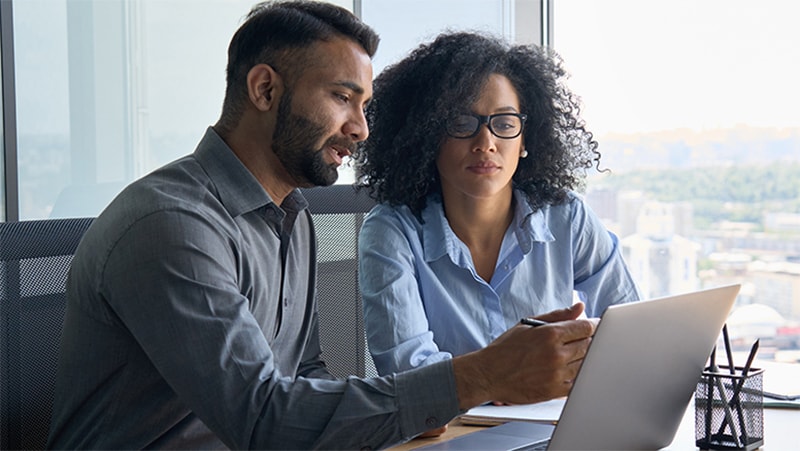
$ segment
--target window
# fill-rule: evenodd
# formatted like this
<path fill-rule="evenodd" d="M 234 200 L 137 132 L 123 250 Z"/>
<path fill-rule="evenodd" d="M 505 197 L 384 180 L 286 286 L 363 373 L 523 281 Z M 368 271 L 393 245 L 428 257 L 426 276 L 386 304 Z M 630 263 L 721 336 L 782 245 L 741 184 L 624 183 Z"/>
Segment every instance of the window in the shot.
<path fill-rule="evenodd" d="M 441 32 L 448 30 L 458 30 L 481 31 L 500 36 L 517 43 L 538 43 L 540 34 L 538 1 L 524 0 L 401 0 L 370 0 L 361 2 L 360 10 L 362 19 L 377 31 L 382 39 L 373 61 L 375 77 L 387 66 L 399 61 L 420 44 L 431 41 Z M 345 165 L 340 173 L 340 183 L 354 183 L 353 169 Z"/>
<path fill-rule="evenodd" d="M 771 324 L 777 335 L 796 348 L 800 343 L 800 135 L 795 109 L 800 100 L 796 80 L 800 79 L 800 31 L 792 22 L 800 7 L 782 0 L 668 0 L 645 2 L 634 0 L 558 0 L 460 0 L 456 9 L 453 1 L 403 0 L 336 0 L 339 5 L 355 10 L 382 35 L 382 43 L 374 60 L 375 74 L 444 29 L 484 30 L 520 43 L 541 42 L 540 7 L 550 6 L 552 45 L 562 54 L 572 75 L 570 85 L 584 100 L 584 117 L 599 141 L 603 164 L 612 174 L 591 174 L 586 195 L 590 204 L 623 240 L 627 261 L 649 297 L 731 282 L 743 282 L 741 305 L 764 305 L 782 325 Z M 29 0 L 13 2 L 14 66 L 0 68 L 15 73 L 15 118 L 4 117 L 4 138 L 11 127 L 17 144 L 15 181 L 8 178 L 5 158 L 0 160 L 0 211 L 19 208 L 19 219 L 96 215 L 124 185 L 169 161 L 191 152 L 205 129 L 217 120 L 224 92 L 224 71 L 228 40 L 254 2 L 250 0 Z M 344 167 L 339 183 L 352 182 L 351 170 Z M 8 23 L 11 2 L 3 2 L 4 22 Z M 776 358 L 800 358 L 776 348 Z"/>
<path fill-rule="evenodd" d="M 455 1 L 405 0 L 370 0 L 361 2 L 361 17 L 381 35 L 381 43 L 374 59 L 374 71 L 376 75 L 387 65 L 398 61 L 421 43 L 430 41 L 443 31 L 448 29 L 459 30 L 482 31 L 502 36 L 511 41 L 522 43 L 539 42 L 538 11 L 537 2 L 526 0 L 459 0 Z"/>
<path fill-rule="evenodd" d="M 800 127 L 796 110 L 800 97 L 797 81 L 800 77 L 800 31 L 794 22 L 800 13 L 800 5 L 780 0 L 747 1 L 719 0 L 671 0 L 644 2 L 633 0 L 569 0 L 554 2 L 553 43 L 573 75 L 569 84 L 584 100 L 584 118 L 600 144 L 603 165 L 613 173 L 591 175 L 586 198 L 611 229 L 620 235 L 629 265 L 648 297 L 737 282 L 744 285 L 729 323 L 732 337 L 744 353 L 754 338 L 761 337 L 760 358 L 800 362 Z"/>
<path fill-rule="evenodd" d="M 229 40 L 253 4 L 253 0 L 171 0 L 165 1 L 109 0 L 76 1 L 64 0 L 26 0 L 13 2 L 17 110 L 19 197 L 20 219 L 96 215 L 119 190 L 129 182 L 174 159 L 192 152 L 206 128 L 218 119 L 225 88 L 225 67 Z"/>
<path fill-rule="evenodd" d="M 193 151 L 205 128 L 217 121 L 224 95 L 226 54 L 229 39 L 255 1 L 251 0 L 89 0 L 27 0 L 13 2 L 13 11 L 17 117 L 17 148 L 18 198 L 20 219 L 97 215 L 116 193 L 131 181 L 168 162 Z M 376 73 L 422 41 L 449 27 L 490 31 L 518 41 L 534 42 L 538 34 L 538 3 L 525 0 L 462 0 L 454 10 L 452 2 L 373 0 L 368 1 L 336 0 L 339 5 L 357 12 L 381 34 L 383 40 L 375 59 Z M 352 169 L 343 166 L 339 183 L 352 183 Z"/>

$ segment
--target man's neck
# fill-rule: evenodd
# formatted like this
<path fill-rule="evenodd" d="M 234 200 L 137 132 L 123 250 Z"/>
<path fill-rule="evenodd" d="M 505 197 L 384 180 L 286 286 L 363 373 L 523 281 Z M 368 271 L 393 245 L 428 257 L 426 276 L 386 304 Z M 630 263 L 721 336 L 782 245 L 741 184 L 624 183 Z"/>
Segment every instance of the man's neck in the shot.
<path fill-rule="evenodd" d="M 272 150 L 265 137 L 250 133 L 244 133 L 240 127 L 220 136 L 233 151 L 236 156 L 253 175 L 271 198 L 277 205 L 281 205 L 286 196 L 298 186 L 296 181 L 290 176 L 288 172 Z"/>

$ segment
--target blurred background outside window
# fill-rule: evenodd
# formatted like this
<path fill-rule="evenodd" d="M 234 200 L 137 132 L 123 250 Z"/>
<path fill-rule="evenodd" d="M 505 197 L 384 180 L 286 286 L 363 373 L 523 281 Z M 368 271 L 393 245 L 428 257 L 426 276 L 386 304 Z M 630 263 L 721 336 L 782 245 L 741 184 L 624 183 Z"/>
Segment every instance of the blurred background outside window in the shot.
<path fill-rule="evenodd" d="M 729 283 L 744 283 L 728 327 L 744 347 L 754 337 L 762 337 L 761 358 L 796 362 L 800 357 L 800 116 L 796 111 L 800 101 L 800 28 L 793 23 L 800 14 L 800 3 L 781 0 L 652 0 L 364 0 L 340 0 L 334 2 L 355 12 L 380 33 L 382 41 L 374 60 L 376 74 L 443 30 L 477 30 L 502 36 L 516 43 L 549 43 L 561 54 L 570 73 L 569 85 L 584 101 L 583 117 L 599 143 L 604 173 L 590 172 L 584 195 L 591 206 L 621 239 L 626 259 L 647 298 Z M 28 0 L 12 2 L 16 117 L 3 119 L 4 127 L 15 126 L 19 215 L 20 220 L 96 215 L 126 184 L 166 163 L 192 152 L 208 126 L 217 121 L 224 93 L 226 53 L 229 40 L 255 1 L 251 0 Z M 339 183 L 353 183 L 352 169 L 342 167 Z M 0 158 L 0 200 L 5 198 L 6 181 Z"/>

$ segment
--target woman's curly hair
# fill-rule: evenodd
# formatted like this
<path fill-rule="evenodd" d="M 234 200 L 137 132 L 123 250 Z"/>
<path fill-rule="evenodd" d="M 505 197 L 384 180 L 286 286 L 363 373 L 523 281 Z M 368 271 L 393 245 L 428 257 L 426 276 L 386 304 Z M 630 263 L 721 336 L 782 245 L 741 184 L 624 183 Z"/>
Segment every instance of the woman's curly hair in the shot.
<path fill-rule="evenodd" d="M 468 32 L 453 32 L 440 35 L 433 42 L 420 46 L 406 58 L 384 70 L 375 80 L 373 98 L 366 111 L 370 135 L 353 157 L 359 184 L 367 187 L 376 200 L 394 205 L 406 205 L 418 216 L 425 206 L 428 195 L 441 192 L 436 160 L 442 143 L 446 139 L 445 124 L 447 118 L 469 110 L 479 96 L 481 88 L 491 74 L 502 74 L 510 80 L 519 95 L 521 112 L 528 115 L 523 134 L 528 157 L 520 160 L 512 184 L 526 193 L 534 210 L 564 201 L 569 190 L 583 187 L 586 170 L 599 163 L 598 145 L 580 117 L 580 99 L 565 86 L 564 81 L 568 75 L 559 56 L 550 49 L 536 46 L 510 46 L 499 38 Z"/>

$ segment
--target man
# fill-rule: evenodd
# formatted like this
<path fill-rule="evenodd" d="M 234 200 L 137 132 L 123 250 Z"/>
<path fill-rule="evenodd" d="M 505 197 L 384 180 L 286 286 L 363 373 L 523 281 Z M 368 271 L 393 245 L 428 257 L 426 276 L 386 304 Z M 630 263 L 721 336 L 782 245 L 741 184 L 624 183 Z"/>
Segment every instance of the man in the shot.
<path fill-rule="evenodd" d="M 568 321 L 537 328 L 517 326 L 482 351 L 409 372 L 380 378 L 335 380 L 320 359 L 312 261 L 311 221 L 297 187 L 333 184 L 338 166 L 368 134 L 363 110 L 371 95 L 371 58 L 379 41 L 375 33 L 347 11 L 325 3 L 293 2 L 257 6 L 233 37 L 229 49 L 226 95 L 220 120 L 207 131 L 194 153 L 147 175 L 124 190 L 96 220 L 75 254 L 68 284 L 68 302 L 49 448 L 375 448 L 389 446 L 443 425 L 465 409 L 492 400 L 518 403 L 539 401 L 566 394 L 595 328 L 589 321 Z M 544 315 L 546 321 L 573 320 L 581 308 Z"/>

